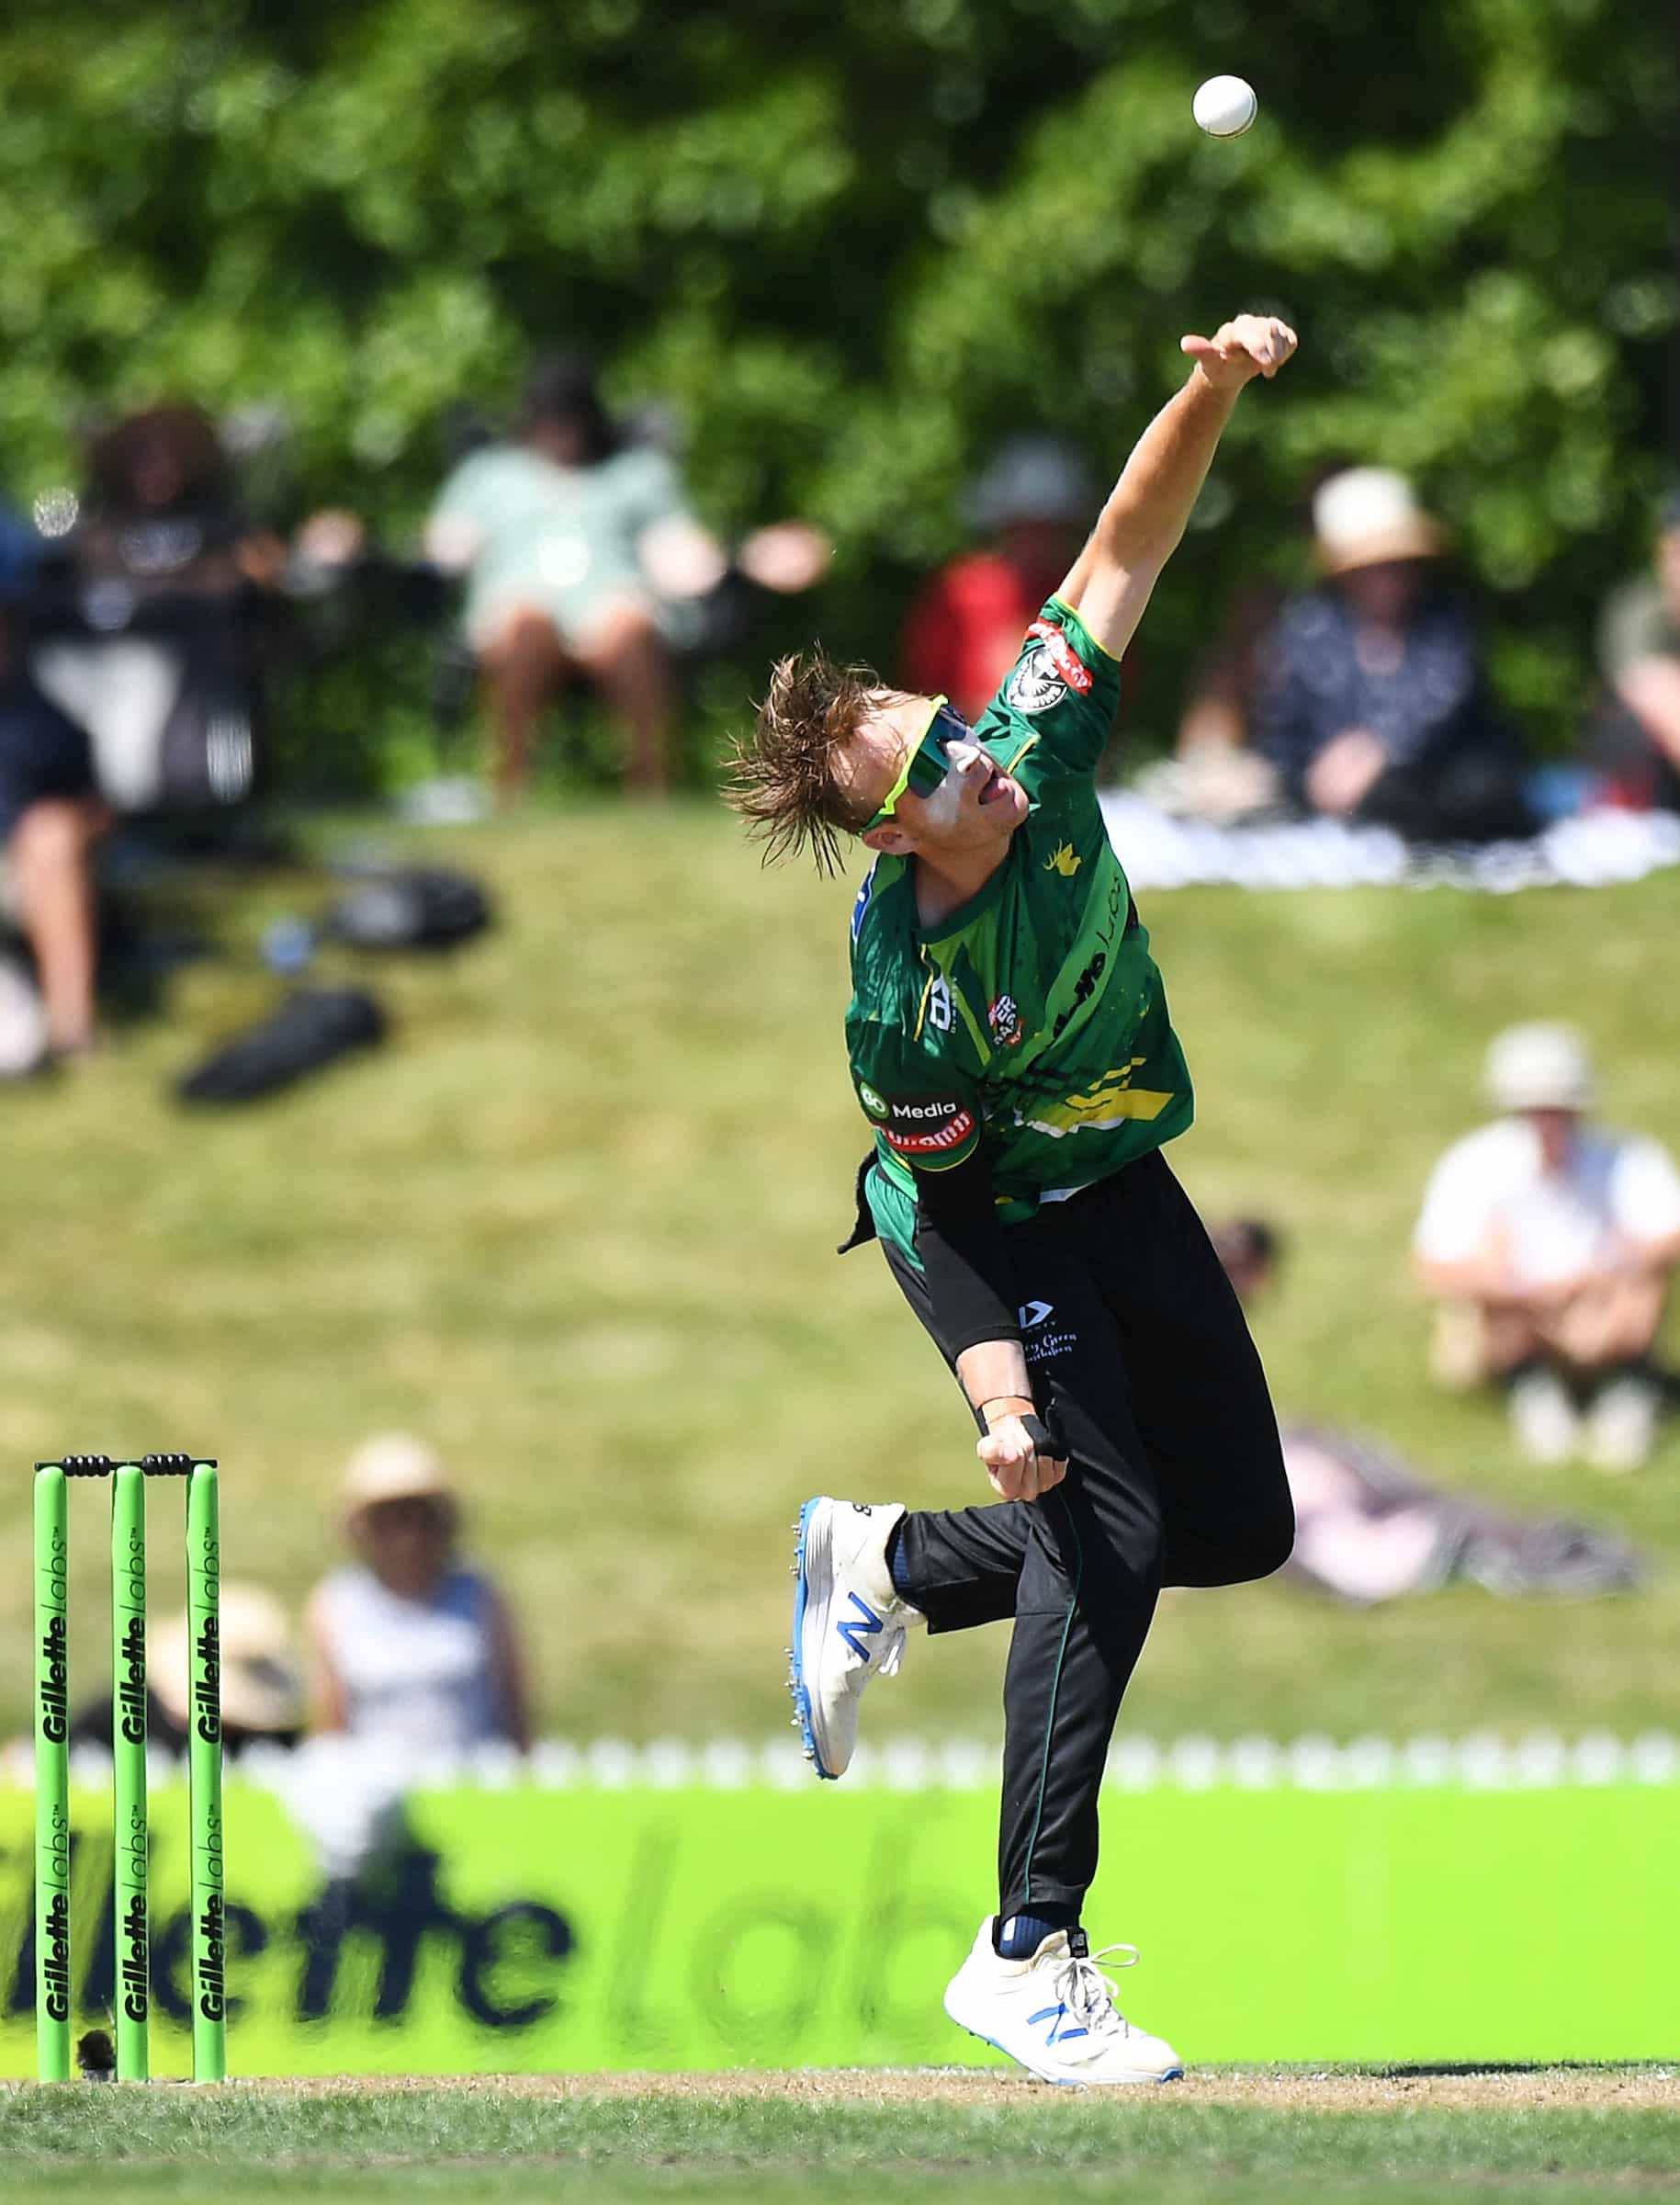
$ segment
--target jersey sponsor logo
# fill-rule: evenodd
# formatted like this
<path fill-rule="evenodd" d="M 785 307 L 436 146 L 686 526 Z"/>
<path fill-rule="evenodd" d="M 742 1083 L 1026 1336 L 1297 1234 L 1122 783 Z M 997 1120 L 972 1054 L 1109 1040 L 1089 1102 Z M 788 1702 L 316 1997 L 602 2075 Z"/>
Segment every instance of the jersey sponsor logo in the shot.
<path fill-rule="evenodd" d="M 1068 684 L 1057 670 L 1045 645 L 1038 644 L 1027 650 L 1015 665 L 1004 687 L 1005 704 L 1023 715 L 1036 715 L 1051 709 L 1065 700 L 1068 694 Z"/>
<path fill-rule="evenodd" d="M 927 1024 L 941 1033 L 949 1033 L 953 1028 L 954 1018 L 951 990 L 947 981 L 941 974 L 931 980 L 925 1000 L 925 1018 Z"/>
<path fill-rule="evenodd" d="M 975 1132 L 976 1124 L 974 1113 L 956 1097 L 896 1097 L 888 1105 L 888 1120 L 880 1127 L 881 1136 L 896 1152 L 909 1157 L 943 1154 L 963 1145 Z"/>
<path fill-rule="evenodd" d="M 1057 625 L 1040 618 L 1030 624 L 1028 635 L 1040 639 L 1056 671 L 1068 687 L 1081 695 L 1088 694 L 1093 685 L 1094 675 L 1079 658 L 1064 629 Z"/>
<path fill-rule="evenodd" d="M 865 1112 L 875 1118 L 885 1118 L 888 1114 L 888 1106 L 882 1095 L 866 1082 L 860 1081 L 858 1088 L 859 1099 Z"/>
<path fill-rule="evenodd" d="M 1018 1322 L 1023 1330 L 1031 1330 L 1046 1321 L 1054 1313 L 1054 1306 L 1042 1300 L 1032 1299 L 1018 1310 Z"/>
<path fill-rule="evenodd" d="M 996 1046 L 1012 1047 L 1018 1046 L 1024 1037 L 1024 1026 L 1018 1008 L 1012 997 L 1005 994 L 995 999 L 988 1008 L 987 1023 Z"/>
<path fill-rule="evenodd" d="M 1048 857 L 1043 869 L 1047 872 L 1054 872 L 1066 878 L 1072 878 L 1083 863 L 1082 857 L 1074 851 L 1070 842 L 1063 842 Z"/>

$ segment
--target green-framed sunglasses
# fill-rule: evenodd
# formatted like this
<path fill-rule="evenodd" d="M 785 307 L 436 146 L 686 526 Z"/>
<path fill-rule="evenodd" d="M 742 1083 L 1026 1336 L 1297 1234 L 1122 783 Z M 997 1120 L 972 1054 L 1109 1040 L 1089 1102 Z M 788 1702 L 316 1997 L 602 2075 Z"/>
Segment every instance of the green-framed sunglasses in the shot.
<path fill-rule="evenodd" d="M 925 797 L 936 790 L 951 768 L 947 747 L 952 741 L 975 741 L 974 732 L 968 722 L 951 706 L 946 695 L 934 697 L 928 723 L 917 742 L 911 747 L 901 770 L 874 815 L 858 831 L 867 832 L 892 820 L 900 799 L 907 792 Z"/>

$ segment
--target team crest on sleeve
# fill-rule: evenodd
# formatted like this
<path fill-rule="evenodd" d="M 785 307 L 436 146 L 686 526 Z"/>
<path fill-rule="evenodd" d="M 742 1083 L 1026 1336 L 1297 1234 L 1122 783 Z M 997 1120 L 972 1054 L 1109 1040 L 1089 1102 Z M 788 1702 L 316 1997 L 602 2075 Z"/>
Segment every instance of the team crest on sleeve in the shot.
<path fill-rule="evenodd" d="M 1065 699 L 1068 693 L 1068 685 L 1054 665 L 1045 646 L 1040 642 L 1026 651 L 1011 671 L 1003 692 L 1006 704 L 1018 712 L 1031 716 L 1049 710 Z"/>
<path fill-rule="evenodd" d="M 1033 640 L 1010 674 L 1004 693 L 1007 705 L 1030 716 L 1051 709 L 1066 696 L 1070 690 L 1082 695 L 1090 693 L 1094 679 L 1062 628 L 1041 617 L 1031 624 L 1027 635 Z"/>

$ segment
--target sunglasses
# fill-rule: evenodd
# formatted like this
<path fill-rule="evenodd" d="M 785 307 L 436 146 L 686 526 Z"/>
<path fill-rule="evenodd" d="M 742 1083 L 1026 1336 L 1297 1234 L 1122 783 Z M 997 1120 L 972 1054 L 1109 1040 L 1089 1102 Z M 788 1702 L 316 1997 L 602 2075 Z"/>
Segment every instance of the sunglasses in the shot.
<path fill-rule="evenodd" d="M 934 793 L 951 768 L 947 747 L 953 741 L 974 741 L 973 729 L 942 695 L 933 699 L 929 723 L 909 752 L 902 768 L 877 811 L 860 831 L 865 832 L 893 820 L 897 805 L 907 792 L 923 797 Z"/>

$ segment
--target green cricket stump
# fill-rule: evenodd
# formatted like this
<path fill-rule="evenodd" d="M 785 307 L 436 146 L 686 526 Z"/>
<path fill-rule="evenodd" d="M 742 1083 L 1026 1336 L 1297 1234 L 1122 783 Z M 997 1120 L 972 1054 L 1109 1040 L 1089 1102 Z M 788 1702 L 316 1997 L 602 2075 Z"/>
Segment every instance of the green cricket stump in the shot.
<path fill-rule="evenodd" d="M 221 1770 L 219 1483 L 215 1464 L 195 1462 L 188 1476 L 186 1532 L 190 1697 L 189 1766 L 191 1838 L 192 2007 L 193 2076 L 196 2082 L 222 2081 L 227 2075 L 226 2042 L 224 1860 Z"/>
<path fill-rule="evenodd" d="M 150 1986 L 148 1902 L 149 1830 L 147 1783 L 146 1509 L 144 1471 L 136 1464 L 121 1464 L 114 1470 L 111 1532 L 113 1718 L 114 1914 L 116 2075 L 119 2081 L 148 2079 Z"/>
<path fill-rule="evenodd" d="M 38 1468 L 33 1487 L 35 1668 L 35 1934 L 38 2070 L 41 2081 L 66 2081 L 71 2075 L 71 2007 L 68 1611 L 66 1476 L 57 1464 Z"/>

